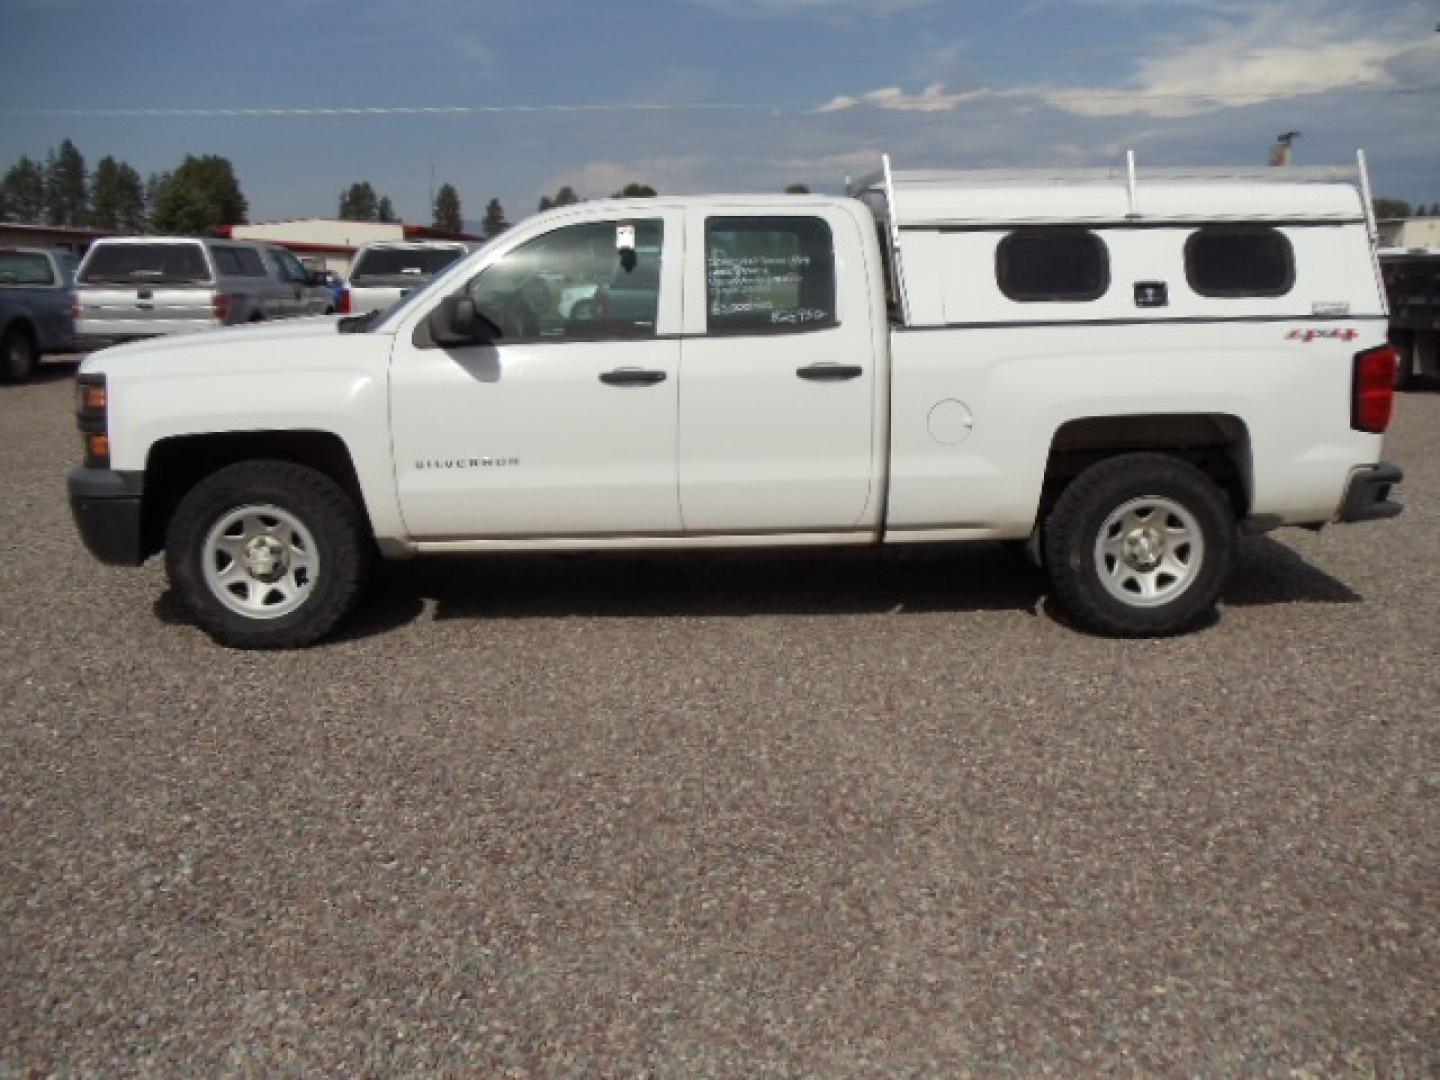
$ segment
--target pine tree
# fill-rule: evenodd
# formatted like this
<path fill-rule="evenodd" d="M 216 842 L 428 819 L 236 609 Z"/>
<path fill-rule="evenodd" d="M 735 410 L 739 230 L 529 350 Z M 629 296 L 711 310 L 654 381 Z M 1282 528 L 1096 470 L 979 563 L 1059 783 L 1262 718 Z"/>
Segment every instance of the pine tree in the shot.
<path fill-rule="evenodd" d="M 395 214 L 392 203 L 388 196 L 382 196 L 379 200 L 377 206 L 377 219 L 381 222 L 393 222 L 397 220 Z"/>
<path fill-rule="evenodd" d="M 541 198 L 539 206 L 540 211 L 577 204 L 582 200 L 570 185 L 563 185 L 554 196 L 545 195 Z"/>
<path fill-rule="evenodd" d="M 90 223 L 97 228 L 138 232 L 144 228 L 146 203 L 144 186 L 138 173 L 129 165 L 108 155 L 97 164 L 91 186 Z"/>
<path fill-rule="evenodd" d="M 655 188 L 647 184 L 632 182 L 625 185 L 621 190 L 614 193 L 614 198 L 628 198 L 655 197 L 658 193 Z"/>
<path fill-rule="evenodd" d="M 380 220 L 377 196 L 371 184 L 367 181 L 354 182 L 346 191 L 342 192 L 339 199 L 338 216 L 341 220 L 364 221 L 373 221 Z"/>
<path fill-rule="evenodd" d="M 461 202 L 456 188 L 449 182 L 442 184 L 436 195 L 433 210 L 433 225 L 436 229 L 457 233 L 463 231 L 463 220 Z"/>
<path fill-rule="evenodd" d="M 44 181 L 46 222 L 52 226 L 75 227 L 87 223 L 89 201 L 85 162 L 83 156 L 71 141 L 66 137 L 57 152 L 53 150 L 47 155 Z"/>
<path fill-rule="evenodd" d="M 509 228 L 502 206 L 497 198 L 492 198 L 487 205 L 482 226 L 484 235 L 489 239 L 497 236 Z"/>
<path fill-rule="evenodd" d="M 795 183 L 786 187 L 785 193 L 796 195 L 810 194 L 811 190 L 808 186 L 802 183 Z"/>
<path fill-rule="evenodd" d="M 45 174 L 40 164 L 23 154 L 19 159 L 6 173 L 0 185 L 3 189 L 8 219 L 22 224 L 41 225 L 45 211 Z"/>

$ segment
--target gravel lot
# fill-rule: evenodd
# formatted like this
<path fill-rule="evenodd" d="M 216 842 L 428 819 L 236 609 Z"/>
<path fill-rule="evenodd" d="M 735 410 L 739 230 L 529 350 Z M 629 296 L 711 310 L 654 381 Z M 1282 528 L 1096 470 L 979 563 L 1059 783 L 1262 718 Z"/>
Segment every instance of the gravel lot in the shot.
<path fill-rule="evenodd" d="M 35 384 L 0 388 L 0 1074 L 872 1075 L 1129 1073 L 1418 1076 L 1440 1072 L 1440 831 L 1436 719 L 1440 711 L 1440 394 L 1403 395 L 1387 455 L 1408 469 L 1399 521 L 1247 541 L 1218 624 L 1177 641 L 1117 642 L 1079 636 L 1049 613 L 1040 579 L 994 546 L 790 557 L 521 558 L 415 564 L 387 572 L 339 641 L 299 654 L 247 654 L 220 650 L 178 616 L 159 568 L 107 570 L 84 553 L 69 521 L 62 476 L 77 456 L 68 365 L 51 362 Z"/>

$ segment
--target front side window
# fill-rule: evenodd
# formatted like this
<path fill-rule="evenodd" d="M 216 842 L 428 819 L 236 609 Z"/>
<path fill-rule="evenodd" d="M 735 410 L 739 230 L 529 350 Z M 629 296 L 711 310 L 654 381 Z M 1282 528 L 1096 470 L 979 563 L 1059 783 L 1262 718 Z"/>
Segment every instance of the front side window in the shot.
<path fill-rule="evenodd" d="M 283 278 L 293 283 L 302 284 L 308 281 L 308 276 L 299 261 L 290 253 L 281 249 L 271 249 L 278 264 Z"/>
<path fill-rule="evenodd" d="M 822 219 L 802 217 L 716 217 L 706 221 L 706 274 L 708 329 L 711 334 L 765 334 L 803 332 L 837 325 L 835 264 L 832 231 Z"/>
<path fill-rule="evenodd" d="M 42 254 L 32 252 L 12 251 L 0 251 L 0 285 L 23 286 L 44 286 L 56 284 L 55 277 L 48 259 Z"/>
<path fill-rule="evenodd" d="M 514 248 L 468 284 L 468 291 L 482 313 L 501 328 L 505 342 L 624 339 L 654 337 L 657 325 L 662 261 L 663 221 L 652 219 L 582 223 L 553 231 Z"/>
<path fill-rule="evenodd" d="M 996 250 L 996 275 L 1000 292 L 1015 302 L 1080 302 L 1098 300 L 1109 288 L 1108 252 L 1103 241 L 1089 230 L 1074 228 L 1027 228 L 1011 232 L 1001 240 Z"/>
<path fill-rule="evenodd" d="M 1185 244 L 1185 271 L 1191 289 L 1203 297 L 1276 297 L 1287 293 L 1294 287 L 1295 273 L 1293 250 L 1287 237 L 1276 229 L 1268 226 L 1217 225 L 1204 227 L 1191 234 Z"/>

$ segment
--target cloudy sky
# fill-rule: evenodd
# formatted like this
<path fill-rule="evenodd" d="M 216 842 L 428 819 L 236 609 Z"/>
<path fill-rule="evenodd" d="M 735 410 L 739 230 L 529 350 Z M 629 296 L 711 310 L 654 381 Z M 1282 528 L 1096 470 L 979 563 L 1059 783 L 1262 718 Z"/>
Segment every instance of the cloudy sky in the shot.
<path fill-rule="evenodd" d="M 1111 163 L 1130 146 L 1152 164 L 1262 164 L 1277 132 L 1299 129 L 1297 163 L 1342 163 L 1366 146 L 1379 193 L 1430 203 L 1440 199 L 1440 3 L 1409 0 L 469 0 L 0 0 L 0 169 L 71 137 L 92 163 L 106 153 L 128 160 L 143 173 L 172 166 L 186 153 L 221 153 L 234 161 L 255 220 L 334 214 L 338 191 L 354 179 L 369 179 L 410 220 L 428 220 L 432 178 L 455 183 L 473 220 L 491 195 L 500 197 L 513 220 L 532 210 L 540 194 L 568 182 L 586 195 L 602 195 L 635 178 L 665 191 L 778 190 L 795 181 L 833 192 L 847 172 L 868 172 L 888 150 L 901 168 Z"/>

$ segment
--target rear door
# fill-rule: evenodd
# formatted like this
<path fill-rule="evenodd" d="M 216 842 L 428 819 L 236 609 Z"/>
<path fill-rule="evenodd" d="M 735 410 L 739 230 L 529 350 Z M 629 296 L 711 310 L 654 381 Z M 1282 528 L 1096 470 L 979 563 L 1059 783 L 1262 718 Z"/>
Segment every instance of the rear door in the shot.
<path fill-rule="evenodd" d="M 691 209 L 687 229 L 693 252 L 687 267 L 687 334 L 683 343 L 678 456 L 681 506 L 686 533 L 841 532 L 874 525 L 878 502 L 871 496 L 877 465 L 875 307 L 855 220 L 838 208 L 812 205 L 787 213 Z"/>

